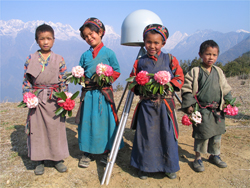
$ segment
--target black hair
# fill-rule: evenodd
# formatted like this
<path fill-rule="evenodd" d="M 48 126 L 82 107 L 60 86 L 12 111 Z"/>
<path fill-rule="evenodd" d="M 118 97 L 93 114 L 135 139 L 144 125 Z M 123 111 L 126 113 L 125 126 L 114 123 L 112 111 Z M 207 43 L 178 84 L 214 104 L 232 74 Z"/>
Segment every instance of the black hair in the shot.
<path fill-rule="evenodd" d="M 54 30 L 53 29 L 50 25 L 44 24 L 41 25 L 36 28 L 35 37 L 36 42 L 38 39 L 38 34 L 41 32 L 46 32 L 47 31 L 52 33 L 54 39 Z"/>
<path fill-rule="evenodd" d="M 143 38 L 144 42 L 146 38 L 148 34 L 148 33 L 155 34 L 160 34 L 162 38 L 162 43 L 164 43 L 164 39 L 162 35 L 158 32 L 154 30 L 150 30 L 147 32 L 146 33 L 144 36 L 144 40 Z"/>
<path fill-rule="evenodd" d="M 201 55 L 205 52 L 208 47 L 217 48 L 218 50 L 218 55 L 219 53 L 219 47 L 217 43 L 215 41 L 211 40 L 207 40 L 203 42 L 200 46 L 199 54 L 201 54 Z"/>
<path fill-rule="evenodd" d="M 90 29 L 90 30 L 95 32 L 98 33 L 100 32 L 100 28 L 99 28 L 93 24 L 89 23 L 85 24 L 84 24 L 80 27 L 79 31 L 80 29 L 80 35 L 83 39 L 84 41 L 85 39 L 82 33 L 86 27 Z M 103 36 L 102 34 L 101 39 Z"/>

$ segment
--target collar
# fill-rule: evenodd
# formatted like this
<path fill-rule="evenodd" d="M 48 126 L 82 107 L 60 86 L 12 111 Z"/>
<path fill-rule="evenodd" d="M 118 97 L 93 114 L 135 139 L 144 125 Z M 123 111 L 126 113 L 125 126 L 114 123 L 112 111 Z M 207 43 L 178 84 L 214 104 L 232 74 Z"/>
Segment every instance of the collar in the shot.
<path fill-rule="evenodd" d="M 157 61 L 159 56 L 161 53 L 161 51 L 160 51 L 156 54 L 152 55 L 152 56 L 147 53 L 148 57 L 154 60 L 155 61 Z"/>
<path fill-rule="evenodd" d="M 104 45 L 102 42 L 97 46 L 96 47 L 94 50 L 91 46 L 89 50 L 92 52 L 93 59 L 97 56 L 99 52 Z"/>

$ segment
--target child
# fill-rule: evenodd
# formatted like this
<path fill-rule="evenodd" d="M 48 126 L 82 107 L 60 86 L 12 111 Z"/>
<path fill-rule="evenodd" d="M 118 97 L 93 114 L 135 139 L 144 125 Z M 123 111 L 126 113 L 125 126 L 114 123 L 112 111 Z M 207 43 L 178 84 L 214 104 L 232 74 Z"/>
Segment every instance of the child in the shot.
<path fill-rule="evenodd" d="M 60 116 L 55 116 L 55 112 L 59 107 L 57 104 L 57 98 L 54 97 L 52 92 L 57 90 L 68 91 L 63 76 L 66 70 L 66 66 L 63 57 L 50 51 L 54 43 L 54 31 L 51 26 L 44 24 L 36 28 L 35 37 L 37 43 L 41 49 L 28 57 L 24 66 L 23 95 L 27 92 L 33 92 L 38 91 L 38 96 L 39 102 L 38 106 L 29 110 L 28 119 L 27 119 L 30 128 L 28 138 L 28 154 L 32 161 L 38 161 L 38 165 L 34 171 L 36 175 L 42 175 L 44 172 L 44 160 L 49 160 L 54 161 L 55 168 L 60 172 L 64 172 L 68 169 L 62 162 L 63 159 L 69 156 L 68 146 L 66 134 L 65 119 Z"/>
<path fill-rule="evenodd" d="M 79 65 L 83 67 L 85 71 L 85 82 L 86 86 L 82 88 L 82 92 L 80 100 L 81 102 L 76 118 L 76 123 L 78 123 L 78 137 L 79 147 L 84 153 L 78 164 L 79 167 L 87 168 L 90 164 L 90 162 L 93 158 L 91 154 L 101 154 L 106 153 L 101 161 L 103 163 L 107 164 L 107 153 L 111 150 L 118 123 L 118 120 L 113 97 L 113 91 L 111 83 L 101 88 L 92 78 L 96 71 L 96 66 L 100 63 L 110 65 L 114 70 L 113 74 L 114 82 L 120 75 L 120 68 L 114 52 L 102 44 L 102 38 L 105 33 L 105 28 L 102 22 L 96 18 L 88 18 L 79 30 L 82 38 L 90 45 L 90 49 L 83 53 L 80 60 Z"/>
<path fill-rule="evenodd" d="M 224 113 L 222 109 L 225 99 L 230 100 L 232 99 L 231 92 L 231 88 L 228 84 L 222 70 L 218 67 L 213 65 L 217 59 L 219 52 L 219 47 L 217 43 L 212 40 L 207 40 L 200 45 L 199 55 L 203 61 L 200 67 L 195 67 L 188 72 L 185 76 L 185 82 L 181 91 L 183 100 L 182 107 L 189 115 L 194 111 L 194 106 L 197 102 L 200 106 L 199 110 L 202 116 L 202 122 L 196 126 L 194 124 L 193 126 L 194 150 L 196 154 L 195 159 L 193 163 L 194 170 L 198 172 L 204 171 L 204 167 L 203 163 L 201 159 L 201 153 L 210 153 L 209 161 L 221 168 L 227 167 L 227 164 L 221 160 L 220 156 L 221 139 L 221 135 L 225 133 L 225 120 Z"/>
<path fill-rule="evenodd" d="M 147 179 L 148 172 L 165 172 L 168 178 L 172 179 L 176 178 L 176 173 L 179 169 L 178 144 L 177 140 L 178 138 L 178 130 L 176 118 L 174 110 L 175 106 L 173 95 L 175 94 L 167 90 L 166 89 L 167 95 L 162 95 L 158 94 L 154 95 L 150 95 L 147 97 L 140 96 L 140 101 L 137 106 L 135 112 L 132 122 L 132 128 L 136 127 L 136 129 L 132 151 L 131 156 L 131 165 L 139 169 L 138 177 L 142 179 Z M 171 75 L 171 79 L 170 83 L 174 88 L 175 91 L 179 91 L 183 85 L 184 79 L 183 72 L 176 58 L 170 54 L 162 53 L 160 49 L 164 46 L 169 35 L 168 31 L 164 26 L 157 24 L 153 24 L 148 26 L 144 29 L 143 38 L 147 53 L 134 63 L 133 69 L 130 76 L 136 76 L 139 72 L 143 70 L 149 73 L 156 73 L 159 71 L 169 71 Z M 132 90 L 134 90 L 135 94 L 140 94 L 135 86 Z"/>

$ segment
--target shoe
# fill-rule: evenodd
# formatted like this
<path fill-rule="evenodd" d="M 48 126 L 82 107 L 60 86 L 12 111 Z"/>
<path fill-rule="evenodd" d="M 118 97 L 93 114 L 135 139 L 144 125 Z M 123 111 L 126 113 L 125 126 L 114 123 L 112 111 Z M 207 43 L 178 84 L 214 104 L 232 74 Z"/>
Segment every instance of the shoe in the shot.
<path fill-rule="evenodd" d="M 210 155 L 209 160 L 210 162 L 214 164 L 220 168 L 226 168 L 227 166 L 227 164 L 221 160 L 221 159 L 219 155 Z"/>
<path fill-rule="evenodd" d="M 83 156 L 80 160 L 78 164 L 79 167 L 87 168 L 90 164 L 91 158 L 90 153 L 88 156 L 84 155 Z"/>
<path fill-rule="evenodd" d="M 44 161 L 39 161 L 39 162 L 34 171 L 35 175 L 40 175 L 44 174 Z"/>
<path fill-rule="evenodd" d="M 203 172 L 205 170 L 204 167 L 203 163 L 201 159 L 197 159 L 199 160 L 195 160 L 193 163 L 193 167 L 196 172 Z"/>
<path fill-rule="evenodd" d="M 108 162 L 108 156 L 109 158 L 110 154 L 105 154 L 100 160 L 100 162 L 106 165 Z"/>
<path fill-rule="evenodd" d="M 177 176 L 175 172 L 173 173 L 165 173 L 168 178 L 171 179 L 175 179 Z"/>
<path fill-rule="evenodd" d="M 61 172 L 62 173 L 67 171 L 67 167 L 61 162 L 63 161 L 56 161 L 54 167 L 55 165 L 55 168 L 59 171 L 57 172 Z"/>
<path fill-rule="evenodd" d="M 139 170 L 138 175 L 139 178 L 143 180 L 147 179 L 148 175 L 148 173 L 143 171 Z"/>

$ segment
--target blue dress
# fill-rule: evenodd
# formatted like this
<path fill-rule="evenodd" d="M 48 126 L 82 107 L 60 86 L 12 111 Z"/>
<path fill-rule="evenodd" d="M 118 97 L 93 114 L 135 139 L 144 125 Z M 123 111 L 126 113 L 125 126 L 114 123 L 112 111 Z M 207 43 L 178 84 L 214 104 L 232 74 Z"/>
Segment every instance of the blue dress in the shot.
<path fill-rule="evenodd" d="M 86 92 L 81 108 L 80 121 L 78 125 L 78 138 L 79 146 L 80 150 L 86 152 L 94 154 L 101 154 L 110 149 L 111 151 L 117 128 L 113 112 L 109 103 L 101 92 L 100 90 L 92 90 Z M 100 63 L 107 64 L 113 67 L 113 71 L 120 72 L 120 68 L 114 52 L 108 48 L 107 49 L 104 45 L 100 50 L 97 56 L 93 60 L 92 51 L 88 50 L 82 54 L 79 65 L 84 68 L 85 72 L 85 77 L 90 78 L 96 73 L 96 66 Z M 120 146 L 123 146 L 123 140 Z"/>
<path fill-rule="evenodd" d="M 131 165 L 145 172 L 164 172 L 171 173 L 176 172 L 180 169 L 179 165 L 178 146 L 178 142 L 175 133 L 175 126 L 177 126 L 176 118 L 171 117 L 168 108 L 163 100 L 158 104 L 149 99 L 149 100 L 144 99 L 138 104 L 137 113 L 135 117 L 134 121 L 136 125 L 136 130 L 133 145 L 131 156 Z M 161 53 L 156 63 L 150 58 L 146 55 L 141 58 L 138 63 L 138 73 L 142 70 L 146 71 L 149 73 L 155 73 L 159 71 L 165 70 L 171 72 L 171 79 L 175 78 L 170 68 L 169 61 L 169 56 L 165 54 Z M 169 104 L 174 103 L 172 98 L 167 99 L 169 106 L 171 106 L 171 111 L 174 112 L 174 106 Z M 172 124 L 174 120 L 175 125 Z"/>

